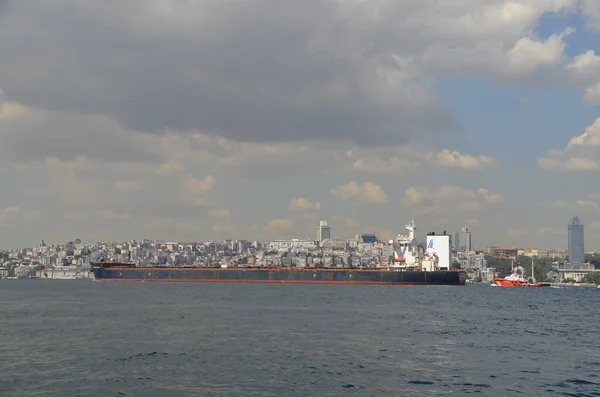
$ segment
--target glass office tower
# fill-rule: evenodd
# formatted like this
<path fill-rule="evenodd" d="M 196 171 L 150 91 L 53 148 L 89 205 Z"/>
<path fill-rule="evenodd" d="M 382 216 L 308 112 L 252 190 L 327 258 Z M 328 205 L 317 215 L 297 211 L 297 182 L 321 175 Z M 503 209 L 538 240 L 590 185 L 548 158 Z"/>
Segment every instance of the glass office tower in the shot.
<path fill-rule="evenodd" d="M 578 216 L 574 216 L 568 226 L 568 241 L 569 261 L 572 263 L 584 263 L 585 258 L 584 255 L 584 225 L 579 220 Z"/>

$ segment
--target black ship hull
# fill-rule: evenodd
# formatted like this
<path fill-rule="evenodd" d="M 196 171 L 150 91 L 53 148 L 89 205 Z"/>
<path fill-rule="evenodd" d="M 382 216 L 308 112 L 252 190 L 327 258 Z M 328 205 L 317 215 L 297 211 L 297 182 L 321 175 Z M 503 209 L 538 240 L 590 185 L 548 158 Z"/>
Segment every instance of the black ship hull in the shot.
<path fill-rule="evenodd" d="M 329 268 L 221 268 L 191 267 L 138 267 L 134 265 L 122 264 L 92 264 L 92 270 L 97 281 L 163 282 L 223 282 L 321 284 L 395 284 L 418 285 L 464 285 L 467 277 L 465 272 L 456 270 L 424 271 L 399 271 L 395 269 L 351 269 Z"/>

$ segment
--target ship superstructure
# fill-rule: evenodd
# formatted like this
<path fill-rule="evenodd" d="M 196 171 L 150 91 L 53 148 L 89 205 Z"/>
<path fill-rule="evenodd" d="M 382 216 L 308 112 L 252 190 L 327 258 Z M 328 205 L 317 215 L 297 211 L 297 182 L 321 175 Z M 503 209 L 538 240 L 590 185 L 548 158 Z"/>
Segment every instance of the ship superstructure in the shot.
<path fill-rule="evenodd" d="M 434 271 L 438 270 L 439 257 L 433 252 L 427 252 L 423 246 L 418 241 L 415 235 L 416 227 L 414 220 L 404 226 L 408 231 L 407 235 L 398 234 L 397 239 L 389 242 L 394 245 L 394 268 L 415 270 Z"/>

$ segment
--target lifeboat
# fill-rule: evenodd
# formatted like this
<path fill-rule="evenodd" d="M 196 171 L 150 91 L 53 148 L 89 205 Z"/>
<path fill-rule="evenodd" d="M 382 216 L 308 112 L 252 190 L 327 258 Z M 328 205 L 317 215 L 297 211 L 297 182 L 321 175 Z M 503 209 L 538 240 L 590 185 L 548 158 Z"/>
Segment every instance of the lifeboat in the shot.
<path fill-rule="evenodd" d="M 401 257 L 396 257 L 394 261 L 395 262 L 405 262 L 405 258 Z"/>

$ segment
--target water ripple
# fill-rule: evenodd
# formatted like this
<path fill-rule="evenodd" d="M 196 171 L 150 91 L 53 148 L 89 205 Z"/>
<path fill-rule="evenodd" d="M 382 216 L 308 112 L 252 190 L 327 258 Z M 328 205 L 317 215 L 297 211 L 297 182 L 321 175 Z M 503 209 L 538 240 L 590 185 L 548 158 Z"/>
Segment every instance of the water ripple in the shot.
<path fill-rule="evenodd" d="M 84 281 L 13 280 L 0 282 L 0 396 L 187 396 L 192 395 L 215 396 L 366 396 L 381 395 L 426 396 L 475 394 L 489 396 L 544 395 L 553 396 L 600 396 L 600 339 L 598 335 L 600 293 L 593 289 L 510 290 L 473 285 L 459 288 L 441 287 L 333 286 L 287 285 L 109 284 Z"/>

